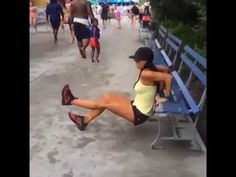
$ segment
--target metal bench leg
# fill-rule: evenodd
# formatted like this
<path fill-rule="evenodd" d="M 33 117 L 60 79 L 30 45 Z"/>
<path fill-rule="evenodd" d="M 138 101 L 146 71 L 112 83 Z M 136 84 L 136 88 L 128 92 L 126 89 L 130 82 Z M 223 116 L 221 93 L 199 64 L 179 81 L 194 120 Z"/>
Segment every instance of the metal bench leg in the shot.
<path fill-rule="evenodd" d="M 159 145 L 154 146 L 156 145 L 154 144 L 159 144 L 157 143 L 161 141 L 159 140 L 176 140 L 178 139 L 178 135 L 177 135 L 175 127 L 175 123 L 173 119 L 173 116 L 170 114 L 167 114 L 167 116 L 164 116 L 169 118 L 165 121 L 169 121 L 166 123 L 170 124 L 171 128 L 172 126 L 173 136 L 168 137 L 162 136 L 161 135 L 161 118 L 158 119 L 158 132 L 156 137 L 152 143 L 151 144 L 151 148 L 154 149 L 163 149 L 163 147 Z"/>
<path fill-rule="evenodd" d="M 200 146 L 196 141 L 194 137 L 193 139 L 190 144 L 191 144 L 191 145 L 190 149 L 196 151 L 201 151 L 201 147 Z"/>
<path fill-rule="evenodd" d="M 202 139 L 199 134 L 196 128 L 194 123 L 193 122 L 191 117 L 189 116 L 186 118 L 188 119 L 192 129 L 193 137 L 192 142 L 191 140 L 191 145 L 190 149 L 195 150 L 206 152 L 206 148 L 202 140 Z"/>
<path fill-rule="evenodd" d="M 152 143 L 151 144 L 151 148 L 154 149 L 162 149 L 162 146 L 158 145 L 160 146 L 155 146 L 155 144 L 159 141 L 160 137 L 161 129 L 161 119 L 158 119 L 157 124 L 158 122 L 158 132 L 156 137 Z"/>
<path fill-rule="evenodd" d="M 174 118 L 175 117 L 170 114 L 168 114 L 169 120 L 171 124 L 173 135 L 174 139 L 177 139 L 178 137 L 176 130 L 176 123 Z"/>

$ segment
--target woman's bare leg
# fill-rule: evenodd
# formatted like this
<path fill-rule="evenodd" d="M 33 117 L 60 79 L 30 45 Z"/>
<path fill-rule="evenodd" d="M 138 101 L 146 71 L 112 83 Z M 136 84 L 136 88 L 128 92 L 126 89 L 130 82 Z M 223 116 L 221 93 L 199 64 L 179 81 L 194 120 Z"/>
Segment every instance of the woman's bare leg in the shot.
<path fill-rule="evenodd" d="M 54 39 L 55 44 L 56 43 L 58 39 L 57 37 L 58 33 L 58 29 L 53 29 Z"/>
<path fill-rule="evenodd" d="M 93 100 L 79 99 L 75 99 L 71 101 L 71 104 L 77 106 L 82 107 L 88 109 L 95 109 L 100 108 L 99 105 L 99 101 L 97 100 Z"/>
<path fill-rule="evenodd" d="M 97 49 L 96 47 L 96 61 L 99 62 L 100 62 L 98 58 L 99 58 L 100 50 L 99 46 Z"/>
<path fill-rule="evenodd" d="M 74 31 L 72 30 L 70 31 L 71 33 L 72 42 L 70 43 L 74 43 L 75 38 Z"/>
<path fill-rule="evenodd" d="M 35 32 L 37 32 L 37 26 L 36 22 L 37 24 L 37 20 L 38 19 L 34 18 L 32 20 L 34 28 L 35 28 Z"/>
<path fill-rule="evenodd" d="M 134 16 L 133 19 L 133 29 L 135 29 L 136 23 L 136 16 Z"/>
<path fill-rule="evenodd" d="M 106 29 L 106 20 L 101 21 L 103 22 L 103 29 Z"/>
<path fill-rule="evenodd" d="M 95 47 L 92 47 L 91 54 L 91 61 L 94 62 L 95 62 L 94 57 L 95 51 Z"/>
<path fill-rule="evenodd" d="M 71 102 L 72 104 L 73 105 L 91 109 L 94 109 L 92 110 L 86 114 L 85 119 L 85 123 L 89 123 L 90 122 L 103 112 L 106 109 L 115 114 L 131 122 L 135 121 L 134 120 L 134 115 L 133 111 L 132 106 L 129 99 L 122 95 L 117 93 L 111 93 L 104 95 L 99 101 L 91 100 L 86 100 L 76 99 Z"/>
<path fill-rule="evenodd" d="M 83 44 L 82 50 L 85 56 L 86 59 L 86 48 L 88 47 L 89 43 L 89 39 L 86 39 L 86 38 L 82 40 Z"/>
<path fill-rule="evenodd" d="M 30 27 L 33 26 L 33 20 L 31 16 L 30 19 Z"/>
<path fill-rule="evenodd" d="M 131 16 L 131 29 L 133 29 L 133 16 Z"/>
<path fill-rule="evenodd" d="M 83 58 L 86 58 L 86 55 L 84 54 L 83 47 L 83 42 L 81 41 L 77 41 L 77 45 L 80 53 Z"/>
<path fill-rule="evenodd" d="M 64 24 L 61 20 L 61 24 L 60 25 L 62 33 L 64 33 L 65 29 Z"/>
<path fill-rule="evenodd" d="M 113 113 L 129 121 L 130 122 L 134 122 L 134 115 L 132 107 L 130 100 L 126 97 L 120 94 L 116 93 L 109 93 L 102 97 L 102 98 L 99 102 L 101 108 L 93 110 L 87 113 L 85 117 L 85 123 L 89 123 L 90 122 L 103 112 L 104 110 L 108 110 Z"/>
<path fill-rule="evenodd" d="M 119 22 L 119 29 L 121 29 L 121 20 L 119 20 L 118 24 Z"/>

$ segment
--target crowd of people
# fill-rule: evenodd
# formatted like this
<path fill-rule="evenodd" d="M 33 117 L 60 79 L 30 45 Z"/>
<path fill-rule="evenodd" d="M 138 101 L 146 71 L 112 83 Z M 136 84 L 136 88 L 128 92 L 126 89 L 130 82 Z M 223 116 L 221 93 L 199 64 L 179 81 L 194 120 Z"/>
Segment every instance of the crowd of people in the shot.
<path fill-rule="evenodd" d="M 144 21 L 148 22 L 145 27 L 147 27 L 151 21 L 151 17 L 150 6 L 146 4 L 142 5 L 144 6 L 139 6 L 139 5 L 134 3 L 131 5 L 116 5 L 118 4 L 109 5 L 108 3 L 104 2 L 104 4 L 94 6 L 94 13 L 95 11 L 98 16 L 100 13 L 103 25 L 103 28 L 106 29 L 106 24 L 107 20 L 110 24 L 111 23 L 111 19 L 115 19 L 117 22 L 118 29 L 121 29 L 121 20 L 123 16 L 127 16 L 130 21 L 131 25 L 131 29 L 135 29 L 137 21 L 141 24 Z M 146 18 L 148 15 L 149 17 L 150 18 Z M 144 18 L 143 18 L 144 16 L 146 17 Z"/>
<path fill-rule="evenodd" d="M 107 93 L 98 100 L 91 100 L 81 99 L 74 96 L 71 91 L 68 84 L 63 87 L 62 92 L 62 105 L 75 105 L 84 108 L 90 109 L 90 111 L 84 116 L 79 115 L 69 112 L 69 117 L 80 130 L 84 130 L 87 125 L 94 119 L 100 115 L 103 111 L 108 110 L 122 117 L 135 125 L 139 125 L 147 121 L 152 111 L 153 105 L 162 103 L 168 101 L 171 90 L 172 77 L 168 68 L 166 67 L 154 65 L 153 60 L 154 55 L 152 49 L 145 47 L 141 47 L 130 57 L 134 61 L 137 67 L 140 71 L 138 78 L 134 85 L 134 89 L 136 93 L 134 100 L 130 100 L 119 93 Z M 68 23 L 71 33 L 72 44 L 76 38 L 79 51 L 82 57 L 86 59 L 86 49 L 89 45 L 91 48 L 91 62 L 99 62 L 100 46 L 99 40 L 100 36 L 100 30 L 98 26 L 99 19 L 95 18 L 94 12 L 101 17 L 104 31 L 107 27 L 107 22 L 114 18 L 117 22 L 117 29 L 121 29 L 121 21 L 123 16 L 129 16 L 131 26 L 131 30 L 135 29 L 136 23 L 137 21 L 142 22 L 143 27 L 148 27 L 151 17 L 149 6 L 141 8 L 134 4 L 131 6 L 125 6 L 109 5 L 106 0 L 104 0 L 104 4 L 92 7 L 90 3 L 86 0 L 69 0 L 64 3 L 61 3 L 65 1 L 51 0 L 50 1 L 46 8 L 46 20 L 53 30 L 54 42 L 57 42 L 58 31 L 60 27 L 64 30 L 64 23 Z M 30 22 L 37 32 L 37 9 L 31 0 L 30 3 Z M 156 91 L 162 93 L 163 97 L 156 97 Z"/>
<path fill-rule="evenodd" d="M 78 46 L 82 58 L 86 58 L 86 48 L 90 45 L 92 50 L 91 55 L 91 61 L 95 63 L 94 56 L 96 50 L 96 61 L 99 62 L 100 46 L 99 40 L 101 31 L 98 27 L 99 20 L 95 16 L 100 16 L 102 23 L 102 27 L 105 31 L 109 22 L 109 25 L 114 18 L 117 24 L 117 29 L 122 29 L 122 21 L 121 23 L 123 17 L 128 17 L 131 25 L 131 30 L 135 30 L 137 21 L 144 27 L 148 27 L 151 20 L 151 15 L 150 10 L 148 5 L 143 6 L 139 6 L 134 3 L 131 5 L 124 6 L 115 4 L 112 5 L 108 4 L 107 0 L 104 0 L 104 3 L 100 5 L 96 5 L 92 6 L 90 2 L 86 0 L 51 0 L 46 6 L 46 21 L 48 29 L 51 27 L 53 32 L 54 42 L 56 43 L 58 40 L 58 32 L 60 27 L 64 33 L 65 29 L 64 24 L 68 24 L 70 30 L 71 38 L 71 43 L 74 43 L 76 37 Z M 30 0 L 30 24 L 35 30 L 37 33 L 37 8 L 32 0 Z"/>

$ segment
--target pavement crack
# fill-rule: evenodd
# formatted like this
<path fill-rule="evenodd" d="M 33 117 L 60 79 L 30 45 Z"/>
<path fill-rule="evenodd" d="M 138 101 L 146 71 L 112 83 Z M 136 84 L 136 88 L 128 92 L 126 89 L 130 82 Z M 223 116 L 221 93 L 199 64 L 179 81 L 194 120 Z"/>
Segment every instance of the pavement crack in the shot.
<path fill-rule="evenodd" d="M 59 64 L 55 65 L 49 68 L 49 69 L 42 73 L 38 76 L 31 80 L 30 83 L 31 83 L 36 80 L 38 79 L 45 74 L 54 68 L 58 66 L 58 65 Z"/>

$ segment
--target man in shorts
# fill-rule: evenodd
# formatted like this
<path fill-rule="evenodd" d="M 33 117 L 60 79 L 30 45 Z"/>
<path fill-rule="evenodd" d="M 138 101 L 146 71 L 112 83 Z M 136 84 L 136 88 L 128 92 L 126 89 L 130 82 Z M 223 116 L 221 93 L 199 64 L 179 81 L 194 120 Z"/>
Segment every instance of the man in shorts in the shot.
<path fill-rule="evenodd" d="M 83 58 L 86 58 L 86 49 L 89 44 L 90 33 L 89 30 L 89 18 L 92 20 L 94 17 L 93 10 L 92 12 L 91 4 L 89 1 L 85 0 L 75 0 L 71 3 L 70 10 L 70 16 L 73 17 L 73 23 L 74 33 L 76 37 L 78 46 L 80 53 Z"/>

